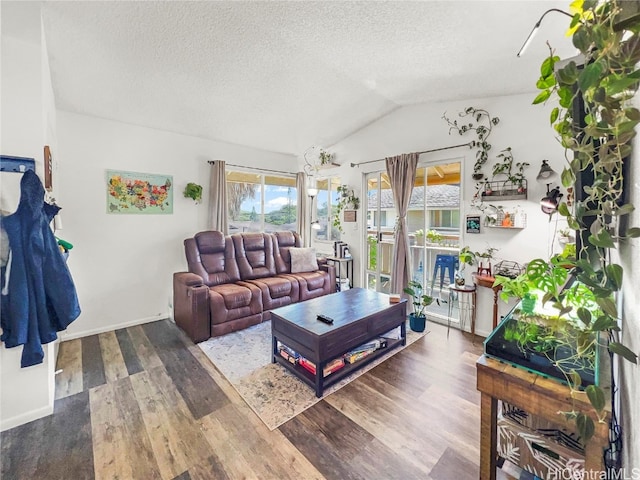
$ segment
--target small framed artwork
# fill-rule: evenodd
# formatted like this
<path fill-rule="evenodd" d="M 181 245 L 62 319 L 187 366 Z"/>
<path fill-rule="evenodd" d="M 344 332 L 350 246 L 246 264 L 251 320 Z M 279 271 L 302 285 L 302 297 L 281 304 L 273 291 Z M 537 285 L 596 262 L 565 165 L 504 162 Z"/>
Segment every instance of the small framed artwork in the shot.
<path fill-rule="evenodd" d="M 172 175 L 153 174 L 110 170 L 106 170 L 106 179 L 107 214 L 173 214 L 173 179 Z"/>
<path fill-rule="evenodd" d="M 480 215 L 467 215 L 466 218 L 466 232 L 468 233 L 472 233 L 476 234 L 480 233 Z"/>
<path fill-rule="evenodd" d="M 345 210 L 343 214 L 344 220 L 344 222 L 356 222 L 356 210 Z"/>

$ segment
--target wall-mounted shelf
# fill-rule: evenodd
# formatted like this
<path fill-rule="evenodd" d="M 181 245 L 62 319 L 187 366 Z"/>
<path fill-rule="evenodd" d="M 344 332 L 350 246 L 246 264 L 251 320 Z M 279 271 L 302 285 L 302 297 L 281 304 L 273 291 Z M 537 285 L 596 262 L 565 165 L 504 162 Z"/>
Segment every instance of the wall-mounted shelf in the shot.
<path fill-rule="evenodd" d="M 0 158 L 0 171 L 20 173 L 23 173 L 29 170 L 35 171 L 35 159 L 27 157 L 5 156 L 3 154 Z"/>
<path fill-rule="evenodd" d="M 491 181 L 485 183 L 484 191 L 481 193 L 483 201 L 490 201 L 494 200 L 498 201 L 517 200 L 527 200 L 527 180 L 523 179 L 521 184 L 516 184 L 510 181 Z"/>
<path fill-rule="evenodd" d="M 526 213 L 518 211 L 511 211 L 500 209 L 497 213 L 495 220 L 488 216 L 485 219 L 485 227 L 490 228 L 512 229 L 521 230 L 526 227 Z"/>

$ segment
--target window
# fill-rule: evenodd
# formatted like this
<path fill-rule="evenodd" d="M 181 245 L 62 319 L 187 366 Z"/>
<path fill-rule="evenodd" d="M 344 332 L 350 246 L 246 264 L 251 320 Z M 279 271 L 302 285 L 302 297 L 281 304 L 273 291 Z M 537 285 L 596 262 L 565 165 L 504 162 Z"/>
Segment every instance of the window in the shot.
<path fill-rule="evenodd" d="M 328 241 L 339 241 L 341 237 L 340 230 L 334 226 L 334 212 L 339 196 L 337 189 L 340 184 L 340 177 L 334 177 L 318 180 L 317 182 L 318 194 L 314 202 L 315 212 L 315 217 L 311 220 L 318 220 L 321 229 L 315 231 L 315 240 Z"/>
<path fill-rule="evenodd" d="M 295 177 L 277 176 L 236 171 L 227 172 L 228 219 L 229 227 L 229 233 L 244 232 L 270 232 L 291 230 L 295 231 L 297 227 L 298 214 L 297 209 L 297 193 Z"/>

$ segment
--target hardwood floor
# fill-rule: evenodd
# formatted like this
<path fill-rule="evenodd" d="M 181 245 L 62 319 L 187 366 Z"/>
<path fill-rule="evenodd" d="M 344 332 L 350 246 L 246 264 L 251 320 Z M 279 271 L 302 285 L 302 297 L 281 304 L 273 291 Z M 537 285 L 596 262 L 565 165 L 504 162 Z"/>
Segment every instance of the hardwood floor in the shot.
<path fill-rule="evenodd" d="M 478 479 L 479 469 L 479 394 L 476 390 L 475 361 L 482 352 L 482 344 L 455 330 L 446 338 L 446 327 L 429 323 L 429 334 L 275 430 L 270 432 L 197 346 L 169 321 L 161 321 L 62 343 L 59 351 L 55 414 L 1 433 L 1 479 L 304 479 L 412 479 L 453 480 Z"/>

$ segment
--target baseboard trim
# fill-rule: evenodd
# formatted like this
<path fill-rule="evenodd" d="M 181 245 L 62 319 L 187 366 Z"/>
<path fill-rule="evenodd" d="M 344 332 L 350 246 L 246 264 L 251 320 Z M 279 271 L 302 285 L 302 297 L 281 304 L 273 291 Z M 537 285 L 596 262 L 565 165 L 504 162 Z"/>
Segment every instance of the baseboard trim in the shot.
<path fill-rule="evenodd" d="M 53 410 L 53 406 L 47 406 L 20 414 L 8 419 L 3 419 L 0 423 L 0 433 L 5 431 L 52 414 L 54 409 Z"/>
<path fill-rule="evenodd" d="M 59 335 L 60 341 L 67 341 L 93 335 L 112 331 L 120 329 L 166 319 L 170 319 L 170 314 L 166 313 L 161 313 L 150 317 L 146 317 L 139 319 L 132 320 L 118 324 L 101 327 L 86 331 L 68 334 L 64 332 L 60 332 Z"/>

